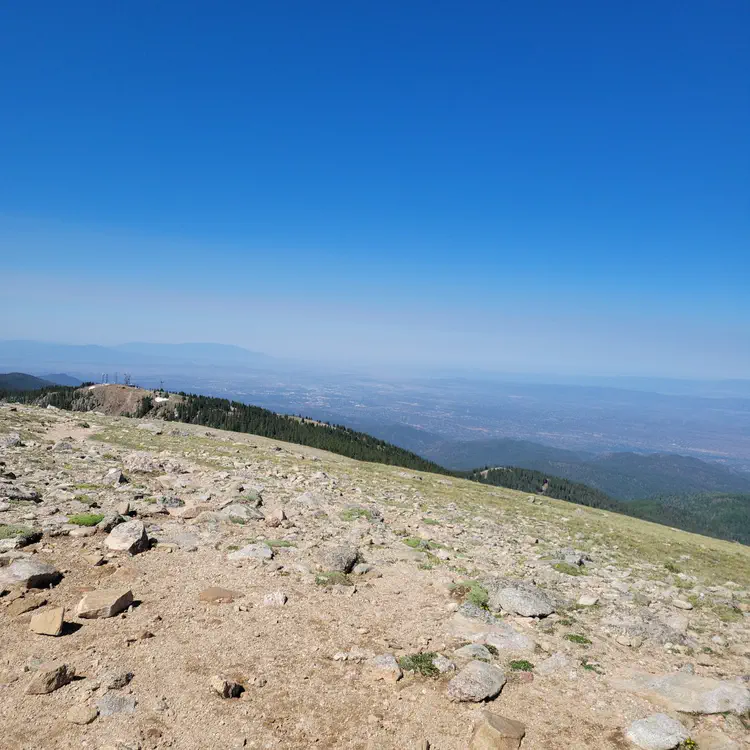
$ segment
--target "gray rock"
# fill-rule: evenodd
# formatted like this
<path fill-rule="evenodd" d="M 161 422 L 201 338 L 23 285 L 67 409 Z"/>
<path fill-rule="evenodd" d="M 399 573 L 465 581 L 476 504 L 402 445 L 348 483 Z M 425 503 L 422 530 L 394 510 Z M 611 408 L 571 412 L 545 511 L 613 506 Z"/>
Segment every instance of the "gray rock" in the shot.
<path fill-rule="evenodd" d="M 0 588 L 4 587 L 19 586 L 27 588 L 46 588 L 59 582 L 63 575 L 54 566 L 31 559 L 17 559 L 8 566 L 0 569 Z"/>
<path fill-rule="evenodd" d="M 372 565 L 365 563 L 359 563 L 354 566 L 352 572 L 356 575 L 363 575 L 369 572 L 373 569 Z"/>
<path fill-rule="evenodd" d="M 556 653 L 551 656 L 542 662 L 537 666 L 535 671 L 539 674 L 544 675 L 554 674 L 562 671 L 570 666 L 569 660 L 563 653 Z"/>
<path fill-rule="evenodd" d="M 432 660 L 433 666 L 437 668 L 440 673 L 443 674 L 456 670 L 456 664 L 450 660 L 446 657 L 438 653 Z"/>
<path fill-rule="evenodd" d="M 239 683 L 234 680 L 223 675 L 217 675 L 211 678 L 210 685 L 213 690 L 223 698 L 227 699 L 232 698 L 239 698 L 244 691 L 244 687 Z"/>
<path fill-rule="evenodd" d="M 395 683 L 403 677 L 403 672 L 396 659 L 392 654 L 384 654 L 372 658 L 368 663 L 371 675 L 377 680 L 382 680 Z"/>
<path fill-rule="evenodd" d="M 10 433 L 6 435 L 0 436 L 0 448 L 6 448 L 19 447 L 23 445 L 19 433 Z"/>
<path fill-rule="evenodd" d="M 135 713 L 137 702 L 135 696 L 114 692 L 106 692 L 97 702 L 97 707 L 101 716 L 111 716 L 117 714 L 131 714 Z"/>
<path fill-rule="evenodd" d="M 244 523 L 253 520 L 264 520 L 265 516 L 260 510 L 250 505 L 238 503 L 234 503 L 225 507 L 221 512 L 231 521 L 237 523 Z"/>
<path fill-rule="evenodd" d="M 265 595 L 263 601 L 264 606 L 280 607 L 285 605 L 288 599 L 287 595 L 281 591 L 275 591 Z"/>
<path fill-rule="evenodd" d="M 103 482 L 108 485 L 116 487 L 128 481 L 121 470 L 117 468 L 112 468 L 103 476 Z"/>
<path fill-rule="evenodd" d="M 660 713 L 633 722 L 626 731 L 626 737 L 633 743 L 644 750 L 672 750 L 689 737 L 686 728 L 679 722 L 665 714 Z"/>
<path fill-rule="evenodd" d="M 355 548 L 344 546 L 322 548 L 318 553 L 317 558 L 318 562 L 323 570 L 329 572 L 336 572 L 349 573 L 357 562 L 358 558 L 358 552 Z"/>
<path fill-rule="evenodd" d="M 490 608 L 494 610 L 501 609 L 507 612 L 527 617 L 542 617 L 552 614 L 555 610 L 553 603 L 547 595 L 535 586 L 521 582 L 503 581 L 490 582 L 487 587 L 490 594 L 489 601 Z"/>
<path fill-rule="evenodd" d="M 492 655 L 485 645 L 473 643 L 464 646 L 454 651 L 453 656 L 459 662 L 472 661 L 477 660 L 490 662 Z"/>
<path fill-rule="evenodd" d="M 25 690 L 25 694 L 48 694 L 71 682 L 75 676 L 75 670 L 71 667 L 65 664 L 59 663 L 47 663 L 39 666 Z"/>
<path fill-rule="evenodd" d="M 20 484 L 0 484 L 0 496 L 9 501 L 13 500 L 18 501 L 38 503 L 42 501 L 41 495 L 35 490 Z"/>
<path fill-rule="evenodd" d="M 455 677 L 449 682 L 447 690 L 450 700 L 462 702 L 478 702 L 496 697 L 500 692 L 506 681 L 504 673 L 496 667 L 481 661 L 472 661 L 457 673 Z"/>
<path fill-rule="evenodd" d="M 149 453 L 145 452 L 135 452 L 126 456 L 123 463 L 126 469 L 134 472 L 151 473 L 157 470 L 158 466 L 154 461 Z"/>
<path fill-rule="evenodd" d="M 613 686 L 638 694 L 664 706 L 669 710 L 700 714 L 711 714 L 729 712 L 741 715 L 750 710 L 750 689 L 740 684 L 681 672 L 662 675 L 637 675 L 629 679 L 613 681 Z"/>
<path fill-rule="evenodd" d="M 273 559 L 273 551 L 268 545 L 261 543 L 255 543 L 246 546 L 239 550 L 233 552 L 228 555 L 229 560 L 258 559 Z"/>
<path fill-rule="evenodd" d="M 134 674 L 128 671 L 121 671 L 111 671 L 104 674 L 99 681 L 102 688 L 107 691 L 112 690 L 119 690 L 124 688 L 132 681 Z"/>
<path fill-rule="evenodd" d="M 133 520 L 115 526 L 105 540 L 105 545 L 108 549 L 116 551 L 125 551 L 131 554 L 136 554 L 149 548 L 149 539 L 142 521 L 138 520 Z"/>
<path fill-rule="evenodd" d="M 108 533 L 119 524 L 126 522 L 127 519 L 117 512 L 105 514 L 103 519 L 97 524 L 96 528 L 98 532 Z"/>

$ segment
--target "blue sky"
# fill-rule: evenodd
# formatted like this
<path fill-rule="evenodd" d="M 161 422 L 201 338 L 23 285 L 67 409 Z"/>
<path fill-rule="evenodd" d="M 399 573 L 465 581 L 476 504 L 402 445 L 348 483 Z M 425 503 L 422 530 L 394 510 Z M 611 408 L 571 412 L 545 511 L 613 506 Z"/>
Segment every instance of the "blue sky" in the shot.
<path fill-rule="evenodd" d="M 452 3 L 428 2 L 9 3 L 0 8 L 0 166 L 0 337 L 90 342 L 214 340 L 280 355 L 332 360 L 586 373 L 750 377 L 750 43 L 750 6 L 746 1 Z"/>

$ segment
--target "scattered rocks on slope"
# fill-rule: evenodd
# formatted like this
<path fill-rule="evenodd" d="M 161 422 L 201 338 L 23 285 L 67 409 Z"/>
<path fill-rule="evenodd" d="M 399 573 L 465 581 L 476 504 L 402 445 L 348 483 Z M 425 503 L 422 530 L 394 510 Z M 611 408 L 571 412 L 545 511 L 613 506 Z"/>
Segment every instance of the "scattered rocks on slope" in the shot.
<path fill-rule="evenodd" d="M 114 527 L 105 541 L 105 546 L 111 550 L 116 551 L 125 551 L 131 554 L 135 554 L 149 549 L 149 539 L 143 522 L 139 520 L 132 520 L 118 525 Z"/>
<path fill-rule="evenodd" d="M 63 607 L 56 607 L 47 609 L 32 616 L 30 623 L 30 630 L 37 634 L 53 636 L 58 636 L 62 634 L 64 622 L 64 613 L 65 611 Z"/>
<path fill-rule="evenodd" d="M 117 468 L 113 468 L 106 472 L 103 478 L 103 482 L 108 485 L 115 487 L 119 487 L 120 485 L 128 482 L 128 480 L 120 469 Z"/>
<path fill-rule="evenodd" d="M 522 582 L 501 581 L 488 582 L 487 587 L 489 594 L 489 607 L 494 610 L 502 609 L 504 611 L 526 617 L 543 617 L 552 614 L 555 610 L 553 603 L 545 593 L 533 585 Z"/>
<path fill-rule="evenodd" d="M 75 670 L 67 664 L 61 663 L 45 663 L 40 666 L 34 674 L 30 682 L 25 689 L 26 694 L 48 694 L 70 683 L 75 678 Z"/>
<path fill-rule="evenodd" d="M 455 677 L 449 682 L 447 690 L 449 698 L 454 701 L 465 702 L 478 702 L 496 697 L 500 692 L 506 681 L 505 675 L 499 668 L 480 661 L 472 661 L 457 673 Z"/>
<path fill-rule="evenodd" d="M 85 593 L 76 610 L 76 614 L 79 618 L 88 619 L 109 618 L 128 608 L 134 602 L 132 591 L 128 589 L 102 589 Z"/>
<path fill-rule="evenodd" d="M 0 436 L 0 448 L 8 448 L 19 447 L 23 445 L 22 441 L 18 433 L 11 433 L 6 435 Z"/>
<path fill-rule="evenodd" d="M 475 725 L 469 746 L 469 750 L 517 750 L 520 746 L 521 741 L 525 735 L 525 726 L 520 722 L 509 719 L 502 716 L 485 711 Z"/>
<path fill-rule="evenodd" d="M 665 714 L 659 713 L 633 722 L 625 732 L 627 739 L 643 750 L 672 750 L 689 737 L 685 727 L 679 722 Z"/>

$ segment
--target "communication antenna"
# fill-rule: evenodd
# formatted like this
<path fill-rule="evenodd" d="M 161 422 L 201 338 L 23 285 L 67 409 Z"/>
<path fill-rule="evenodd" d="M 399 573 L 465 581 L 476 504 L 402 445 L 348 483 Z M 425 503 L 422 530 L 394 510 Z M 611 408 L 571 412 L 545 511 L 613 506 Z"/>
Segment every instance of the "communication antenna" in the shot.
<path fill-rule="evenodd" d="M 161 380 L 160 381 L 160 391 L 163 391 L 164 389 L 163 383 L 164 383 L 163 379 Z"/>
<path fill-rule="evenodd" d="M 114 376 L 114 380 L 115 384 L 118 384 L 119 380 L 119 373 L 117 372 L 115 372 Z"/>
<path fill-rule="evenodd" d="M 131 384 L 131 374 L 129 373 L 124 373 L 124 377 L 123 381 L 126 386 L 130 386 Z"/>

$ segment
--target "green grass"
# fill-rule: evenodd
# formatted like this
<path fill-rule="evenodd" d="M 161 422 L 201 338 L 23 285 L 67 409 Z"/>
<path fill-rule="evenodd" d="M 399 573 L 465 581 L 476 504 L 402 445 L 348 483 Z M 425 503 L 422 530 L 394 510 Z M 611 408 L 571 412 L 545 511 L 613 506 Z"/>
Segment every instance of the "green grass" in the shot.
<path fill-rule="evenodd" d="M 99 489 L 103 486 L 98 484 L 92 483 L 78 483 L 73 485 L 74 488 L 80 490 L 95 490 Z"/>
<path fill-rule="evenodd" d="M 13 525 L 6 525 L 0 524 L 0 539 L 8 539 L 16 537 L 21 537 L 31 533 L 32 529 L 28 527 Z"/>
<path fill-rule="evenodd" d="M 553 569 L 561 573 L 572 576 L 581 576 L 586 574 L 584 570 L 581 567 L 569 564 L 570 563 L 561 562 L 554 565 Z"/>
<path fill-rule="evenodd" d="M 475 580 L 467 580 L 450 585 L 451 593 L 454 597 L 473 604 L 483 609 L 488 609 L 489 593 L 485 587 Z"/>
<path fill-rule="evenodd" d="M 566 640 L 581 645 L 589 645 L 593 642 L 590 639 L 583 635 L 570 633 L 564 636 Z"/>
<path fill-rule="evenodd" d="M 670 572 L 675 574 L 681 572 L 678 566 L 674 563 L 670 561 L 667 561 L 664 565 L 665 569 Z"/>
<path fill-rule="evenodd" d="M 354 585 L 346 574 L 337 571 L 327 572 L 316 574 L 315 583 L 320 586 L 329 587 L 336 585 L 350 586 Z"/>
<path fill-rule="evenodd" d="M 442 523 L 438 520 L 433 518 L 430 518 L 426 517 L 422 519 L 422 522 L 427 525 L 439 525 Z"/>
<path fill-rule="evenodd" d="M 499 653 L 499 650 L 494 645 L 484 643 L 485 647 L 493 657 L 497 657 Z"/>
<path fill-rule="evenodd" d="M 371 511 L 365 508 L 354 506 L 343 509 L 340 514 L 340 518 L 345 521 L 350 522 L 360 519 L 372 520 L 372 515 Z"/>
<path fill-rule="evenodd" d="M 526 660 L 514 660 L 510 661 L 508 665 L 511 670 L 515 671 L 519 671 L 530 672 L 534 669 L 534 665 L 530 662 Z"/>
<path fill-rule="evenodd" d="M 433 659 L 438 655 L 434 652 L 421 652 L 406 656 L 400 657 L 398 661 L 400 667 L 405 671 L 415 672 L 426 677 L 437 677 L 440 673 L 433 663 Z"/>
<path fill-rule="evenodd" d="M 718 604 L 713 606 L 713 611 L 721 621 L 726 623 L 737 622 L 741 622 L 744 618 L 742 611 L 730 605 Z"/>
<path fill-rule="evenodd" d="M 275 548 L 285 548 L 296 547 L 295 543 L 287 540 L 273 539 L 265 540 L 264 543 L 270 547 Z"/>
<path fill-rule="evenodd" d="M 99 523 L 104 519 L 104 514 L 82 513 L 68 517 L 68 522 L 79 526 L 90 527 L 96 526 Z"/>
<path fill-rule="evenodd" d="M 588 662 L 588 660 L 584 658 L 580 663 L 584 670 L 593 672 L 599 675 L 603 675 L 605 673 L 598 664 Z"/>

